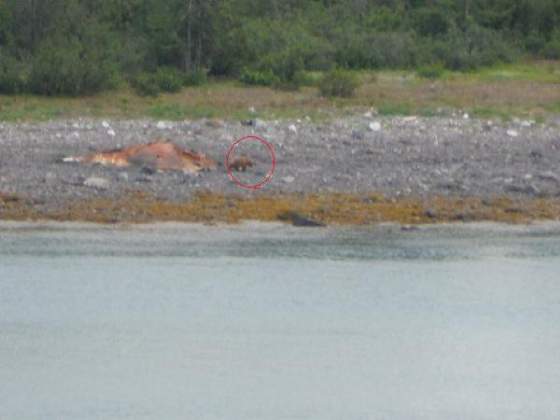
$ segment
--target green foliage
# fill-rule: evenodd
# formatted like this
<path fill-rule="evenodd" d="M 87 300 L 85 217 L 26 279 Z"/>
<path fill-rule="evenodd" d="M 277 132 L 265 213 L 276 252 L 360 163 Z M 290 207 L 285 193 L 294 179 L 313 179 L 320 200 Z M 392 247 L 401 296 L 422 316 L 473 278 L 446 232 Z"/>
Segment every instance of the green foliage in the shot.
<path fill-rule="evenodd" d="M 262 59 L 259 67 L 263 70 L 270 69 L 274 75 L 279 79 L 281 83 L 290 82 L 294 81 L 295 75 L 304 69 L 304 61 L 297 49 L 288 49 L 290 48 L 271 53 Z"/>
<path fill-rule="evenodd" d="M 147 73 L 142 73 L 137 76 L 131 80 L 131 85 L 137 94 L 141 96 L 157 96 L 160 92 L 160 88 L 153 74 Z"/>
<path fill-rule="evenodd" d="M 74 96 L 95 93 L 115 84 L 115 69 L 112 63 L 112 57 L 104 50 L 103 45 L 97 44 L 92 40 L 87 43 L 76 38 L 70 39 L 55 38 L 47 40 L 41 44 L 38 52 L 34 57 L 28 83 L 28 88 L 32 93 L 50 95 L 61 95 Z"/>
<path fill-rule="evenodd" d="M 0 0 L 0 46 L 9 44 L 11 41 L 12 35 L 9 29 L 9 25 L 13 18 L 6 2 Z M 1 59 L 1 52 L 0 57 Z"/>
<path fill-rule="evenodd" d="M 465 71 L 474 69 L 483 66 L 488 66 L 500 62 L 511 62 L 516 58 L 517 52 L 515 48 L 510 45 L 496 32 L 476 25 L 471 25 L 464 31 L 455 29 L 449 33 L 445 39 L 433 43 L 430 48 L 434 61 L 443 63 L 446 68 L 457 71 Z"/>
<path fill-rule="evenodd" d="M 297 72 L 294 76 L 294 81 L 297 86 L 317 86 L 321 79 L 319 72 L 310 72 L 302 70 Z"/>
<path fill-rule="evenodd" d="M 172 93 L 179 92 L 183 86 L 199 86 L 207 83 L 207 76 L 204 70 L 193 71 L 188 73 L 184 73 L 172 67 L 161 67 L 154 73 L 142 73 L 131 80 L 131 84 L 138 95 L 145 96 L 156 96 L 161 92 L 167 92 Z"/>
<path fill-rule="evenodd" d="M 160 67 L 153 76 L 155 84 L 158 86 L 161 91 L 174 93 L 180 91 L 183 85 L 184 81 L 184 77 L 182 73 L 176 69 L 171 67 Z"/>
<path fill-rule="evenodd" d="M 414 12 L 412 17 L 413 25 L 417 33 L 421 36 L 437 36 L 444 35 L 448 32 L 450 24 L 444 10 L 436 8 L 423 7 Z"/>
<path fill-rule="evenodd" d="M 524 40 L 524 44 L 525 50 L 533 52 L 536 54 L 541 55 L 547 43 L 546 38 L 541 34 L 536 31 L 531 31 Z"/>
<path fill-rule="evenodd" d="M 398 10 L 393 10 L 385 5 L 370 11 L 366 19 L 366 23 L 367 27 L 379 32 L 398 32 L 402 26 L 403 17 Z"/>
<path fill-rule="evenodd" d="M 76 95 L 87 94 L 110 88 L 119 80 L 130 80 L 138 91 L 156 95 L 159 90 L 176 91 L 181 85 L 196 86 L 206 82 L 206 72 L 196 69 L 208 69 L 210 74 L 238 77 L 245 83 L 295 89 L 310 82 L 303 77 L 307 72 L 328 71 L 336 67 L 353 69 L 412 68 L 442 63 L 447 69 L 468 70 L 514 60 L 522 53 L 554 59 L 560 58 L 560 3 L 556 0 L 437 0 L 362 0 L 358 1 L 336 0 L 166 0 L 61 0 L 33 1 L 0 0 L 0 90 L 7 92 L 27 91 L 50 95 Z"/>
<path fill-rule="evenodd" d="M 340 69 L 335 69 L 325 74 L 319 85 L 321 95 L 327 97 L 350 97 L 354 95 L 355 91 L 359 85 L 359 83 L 355 75 L 351 72 Z"/>
<path fill-rule="evenodd" d="M 548 59 L 552 59 L 556 60 L 560 59 L 560 39 L 553 39 L 547 43 L 543 49 L 543 56 Z"/>
<path fill-rule="evenodd" d="M 556 60 L 560 59 L 560 31 L 555 31 L 553 34 L 551 39 L 543 46 L 542 51 L 543 56 L 548 59 L 552 59 Z"/>
<path fill-rule="evenodd" d="M 26 89 L 26 69 L 24 65 L 11 57 L 5 57 L 4 58 L 0 50 L 0 94 L 14 94 L 23 93 Z"/>
<path fill-rule="evenodd" d="M 278 77 L 270 70 L 259 71 L 246 68 L 242 70 L 240 77 L 240 81 L 245 84 L 249 85 L 264 86 L 272 86 L 278 84 L 280 81 Z"/>
<path fill-rule="evenodd" d="M 436 79 L 440 79 L 443 75 L 445 71 L 444 67 L 440 64 L 433 65 L 428 65 L 417 68 L 417 75 L 423 78 L 435 80 Z"/>
<path fill-rule="evenodd" d="M 151 107 L 148 111 L 148 115 L 152 118 L 156 119 L 175 120 L 183 120 L 186 118 L 213 118 L 218 115 L 217 110 L 212 107 L 204 106 L 186 106 L 174 103 L 160 103 Z"/>
<path fill-rule="evenodd" d="M 183 77 L 183 86 L 201 86 L 207 83 L 208 81 L 207 71 L 204 69 L 197 69 L 199 70 L 194 70 L 186 73 Z"/>
<path fill-rule="evenodd" d="M 334 55 L 332 47 L 326 40 L 312 34 L 302 23 L 294 24 L 289 21 L 277 20 L 251 20 L 241 27 L 233 31 L 230 35 L 229 51 L 236 56 L 231 59 L 232 67 L 245 72 L 244 67 L 267 74 L 269 70 L 281 84 L 294 83 L 296 74 L 303 70 L 326 70 L 332 67 Z"/>
<path fill-rule="evenodd" d="M 374 33 L 366 35 L 360 34 L 358 29 L 353 30 L 357 32 L 345 31 L 338 34 L 336 53 L 336 61 L 339 66 L 356 69 L 375 68 L 407 68 L 415 65 L 417 61 L 417 46 L 413 35 L 409 33 L 390 32 L 386 33 Z"/>

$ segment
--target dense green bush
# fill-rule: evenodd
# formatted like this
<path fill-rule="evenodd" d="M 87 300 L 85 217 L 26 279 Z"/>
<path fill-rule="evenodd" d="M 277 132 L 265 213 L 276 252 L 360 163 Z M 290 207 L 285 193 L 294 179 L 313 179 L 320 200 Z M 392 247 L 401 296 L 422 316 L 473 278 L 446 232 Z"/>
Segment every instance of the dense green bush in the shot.
<path fill-rule="evenodd" d="M 443 10 L 436 8 L 423 7 L 413 12 L 412 17 L 413 26 L 419 36 L 437 36 L 446 34 L 449 29 L 449 23 L 448 18 Z"/>
<path fill-rule="evenodd" d="M 27 87 L 26 74 L 26 69 L 24 65 L 11 57 L 4 57 L 0 51 L 0 94 L 16 94 L 25 92 Z"/>
<path fill-rule="evenodd" d="M 371 28 L 376 32 L 397 32 L 403 27 L 403 15 L 397 10 L 392 9 L 385 5 L 371 9 L 365 19 L 366 27 Z"/>
<path fill-rule="evenodd" d="M 131 85 L 137 94 L 141 96 L 157 96 L 160 92 L 160 87 L 155 79 L 153 74 L 147 73 L 141 73 L 131 80 Z"/>
<path fill-rule="evenodd" d="M 546 38 L 541 34 L 536 31 L 532 31 L 524 40 L 524 47 L 526 51 L 534 52 L 534 54 L 541 55 L 547 43 Z"/>
<path fill-rule="evenodd" d="M 113 86 L 121 79 L 128 80 L 142 94 L 157 94 L 160 90 L 175 91 L 182 85 L 194 86 L 206 83 L 206 72 L 200 71 L 184 74 L 184 69 L 208 69 L 209 74 L 237 77 L 249 84 L 261 84 L 290 89 L 309 83 L 301 76 L 314 71 L 326 72 L 337 66 L 348 69 L 413 68 L 442 64 L 446 69 L 465 70 L 515 60 L 522 53 L 560 60 L 560 3 L 556 0 L 429 1 L 425 0 L 330 0 L 326 1 L 312 0 L 215 0 L 211 1 L 157 0 L 96 0 L 0 1 L 0 91 L 16 93 L 25 91 L 51 95 L 77 95 L 93 93 Z"/>
<path fill-rule="evenodd" d="M 304 70 L 327 70 L 333 67 L 334 61 L 334 49 L 328 41 L 313 34 L 301 23 L 279 20 L 251 20 L 247 24 L 231 33 L 230 49 L 237 52 L 237 56 L 240 79 L 245 83 L 295 87 L 299 86 L 296 75 Z"/>
<path fill-rule="evenodd" d="M 178 70 L 174 68 L 170 67 L 160 67 L 153 76 L 154 81 L 161 91 L 166 92 L 172 93 L 180 91 L 184 83 L 184 75 Z"/>
<path fill-rule="evenodd" d="M 261 71 L 271 70 L 272 72 L 282 83 L 294 81 L 295 75 L 304 69 L 304 65 L 303 58 L 298 53 L 297 49 L 285 49 L 276 52 L 272 52 L 262 59 L 260 66 Z"/>
<path fill-rule="evenodd" d="M 317 72 L 311 72 L 302 70 L 297 72 L 294 76 L 294 80 L 297 86 L 314 86 L 318 85 L 318 84 L 321 79 L 321 73 Z"/>
<path fill-rule="evenodd" d="M 355 75 L 348 71 L 340 69 L 334 69 L 327 73 L 319 83 L 319 87 L 321 95 L 327 97 L 350 97 L 354 95 L 356 89 L 359 85 L 358 81 Z"/>
<path fill-rule="evenodd" d="M 102 45 L 97 44 L 93 41 L 87 44 L 77 39 L 71 39 L 65 40 L 60 39 L 45 41 L 33 59 L 28 84 L 29 91 L 37 94 L 54 95 L 65 95 L 74 96 L 94 93 L 115 85 L 116 74 L 112 59 L 104 50 Z"/>
<path fill-rule="evenodd" d="M 245 68 L 242 71 L 240 75 L 240 81 L 245 84 L 249 85 L 264 86 L 272 86 L 278 84 L 280 81 L 278 77 L 270 70 L 266 70 L 262 71 Z"/>
<path fill-rule="evenodd" d="M 354 32 L 350 31 L 338 34 L 336 42 L 337 47 L 336 52 L 336 61 L 339 66 L 356 69 L 375 68 L 408 68 L 416 65 L 417 61 L 417 44 L 413 35 L 409 33 L 385 32 L 366 34 L 361 33 L 355 27 Z"/>
<path fill-rule="evenodd" d="M 560 40 L 552 40 L 546 44 L 543 49 L 542 53 L 545 58 L 549 59 L 556 60 L 560 59 Z"/>
<path fill-rule="evenodd" d="M 422 66 L 417 69 L 417 76 L 428 79 L 434 79 L 432 80 L 438 79 L 442 77 L 445 71 L 444 67 L 439 64 L 429 65 Z"/>
<path fill-rule="evenodd" d="M 208 81 L 207 71 L 204 69 L 195 70 L 186 73 L 183 77 L 183 86 L 201 86 L 207 83 Z"/>
<path fill-rule="evenodd" d="M 446 68 L 457 71 L 462 71 L 471 70 L 483 66 L 488 66 L 500 62 L 510 62 L 514 60 L 518 54 L 514 47 L 510 45 L 496 32 L 476 25 L 472 25 L 464 31 L 455 29 L 449 33 L 447 37 L 442 40 L 438 40 L 433 42 L 430 47 L 433 57 L 433 61 L 442 62 Z"/>
<path fill-rule="evenodd" d="M 543 56 L 548 59 L 560 59 L 560 31 L 555 31 L 552 36 L 550 40 L 543 46 L 542 51 Z"/>
<path fill-rule="evenodd" d="M 207 76 L 206 71 L 202 70 L 192 71 L 194 72 L 184 73 L 174 68 L 168 67 L 164 67 L 159 69 L 154 73 L 142 73 L 131 80 L 131 85 L 137 93 L 142 96 L 156 96 L 161 92 L 169 92 L 171 93 L 180 91 L 183 86 L 199 86 L 207 83 Z"/>

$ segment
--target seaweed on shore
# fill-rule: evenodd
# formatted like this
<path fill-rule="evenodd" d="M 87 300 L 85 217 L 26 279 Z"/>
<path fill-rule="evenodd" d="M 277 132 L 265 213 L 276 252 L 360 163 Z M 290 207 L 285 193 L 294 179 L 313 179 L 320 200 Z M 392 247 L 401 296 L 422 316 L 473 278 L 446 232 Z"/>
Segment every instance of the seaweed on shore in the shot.
<path fill-rule="evenodd" d="M 512 199 L 504 197 L 489 198 L 439 197 L 390 199 L 377 194 L 359 195 L 334 193 L 322 194 L 290 194 L 260 195 L 251 197 L 231 196 L 206 192 L 198 194 L 194 198 L 181 202 L 166 201 L 145 193 L 129 193 L 117 200 L 104 198 L 88 199 L 76 202 L 61 203 L 51 208 L 47 203 L 38 203 L 16 196 L 0 195 L 0 220 L 37 220 L 78 221 L 102 223 L 147 223 L 163 221 L 210 223 L 237 223 L 244 220 L 279 221 L 291 223 L 297 226 L 326 225 L 369 225 L 388 222 L 409 225 L 440 223 L 488 221 L 511 223 L 527 223 L 538 220 L 558 220 L 560 216 L 560 200 L 555 198 L 521 199 Z"/>

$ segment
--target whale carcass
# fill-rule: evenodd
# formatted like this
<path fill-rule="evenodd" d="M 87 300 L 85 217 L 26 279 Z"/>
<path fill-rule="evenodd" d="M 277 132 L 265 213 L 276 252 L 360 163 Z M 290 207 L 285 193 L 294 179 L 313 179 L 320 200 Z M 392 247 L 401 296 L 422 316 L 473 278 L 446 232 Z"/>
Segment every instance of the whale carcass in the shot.
<path fill-rule="evenodd" d="M 121 167 L 136 166 L 143 167 L 147 167 L 157 171 L 182 171 L 186 173 L 195 173 L 206 170 L 211 170 L 216 168 L 216 162 L 210 158 L 203 154 L 185 150 L 179 146 L 165 139 L 159 139 L 152 142 L 145 144 L 134 145 L 122 148 L 90 153 L 82 156 L 72 156 L 63 158 L 63 162 L 71 162 L 97 164 L 108 166 Z"/>

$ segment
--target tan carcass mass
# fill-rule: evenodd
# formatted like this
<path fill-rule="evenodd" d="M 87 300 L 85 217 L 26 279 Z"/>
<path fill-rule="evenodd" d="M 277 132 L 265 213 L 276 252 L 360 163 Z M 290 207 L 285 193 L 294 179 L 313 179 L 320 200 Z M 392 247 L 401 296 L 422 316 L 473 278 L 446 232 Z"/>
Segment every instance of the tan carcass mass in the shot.
<path fill-rule="evenodd" d="M 160 171 L 182 171 L 186 173 L 196 173 L 203 170 L 211 170 L 216 168 L 216 162 L 205 155 L 185 150 L 170 141 L 162 139 L 159 139 L 151 143 L 128 146 L 124 148 L 91 153 L 83 156 L 71 157 L 67 157 L 62 160 L 68 162 L 88 163 L 119 167 L 127 167 L 132 165 L 151 168 Z"/>

